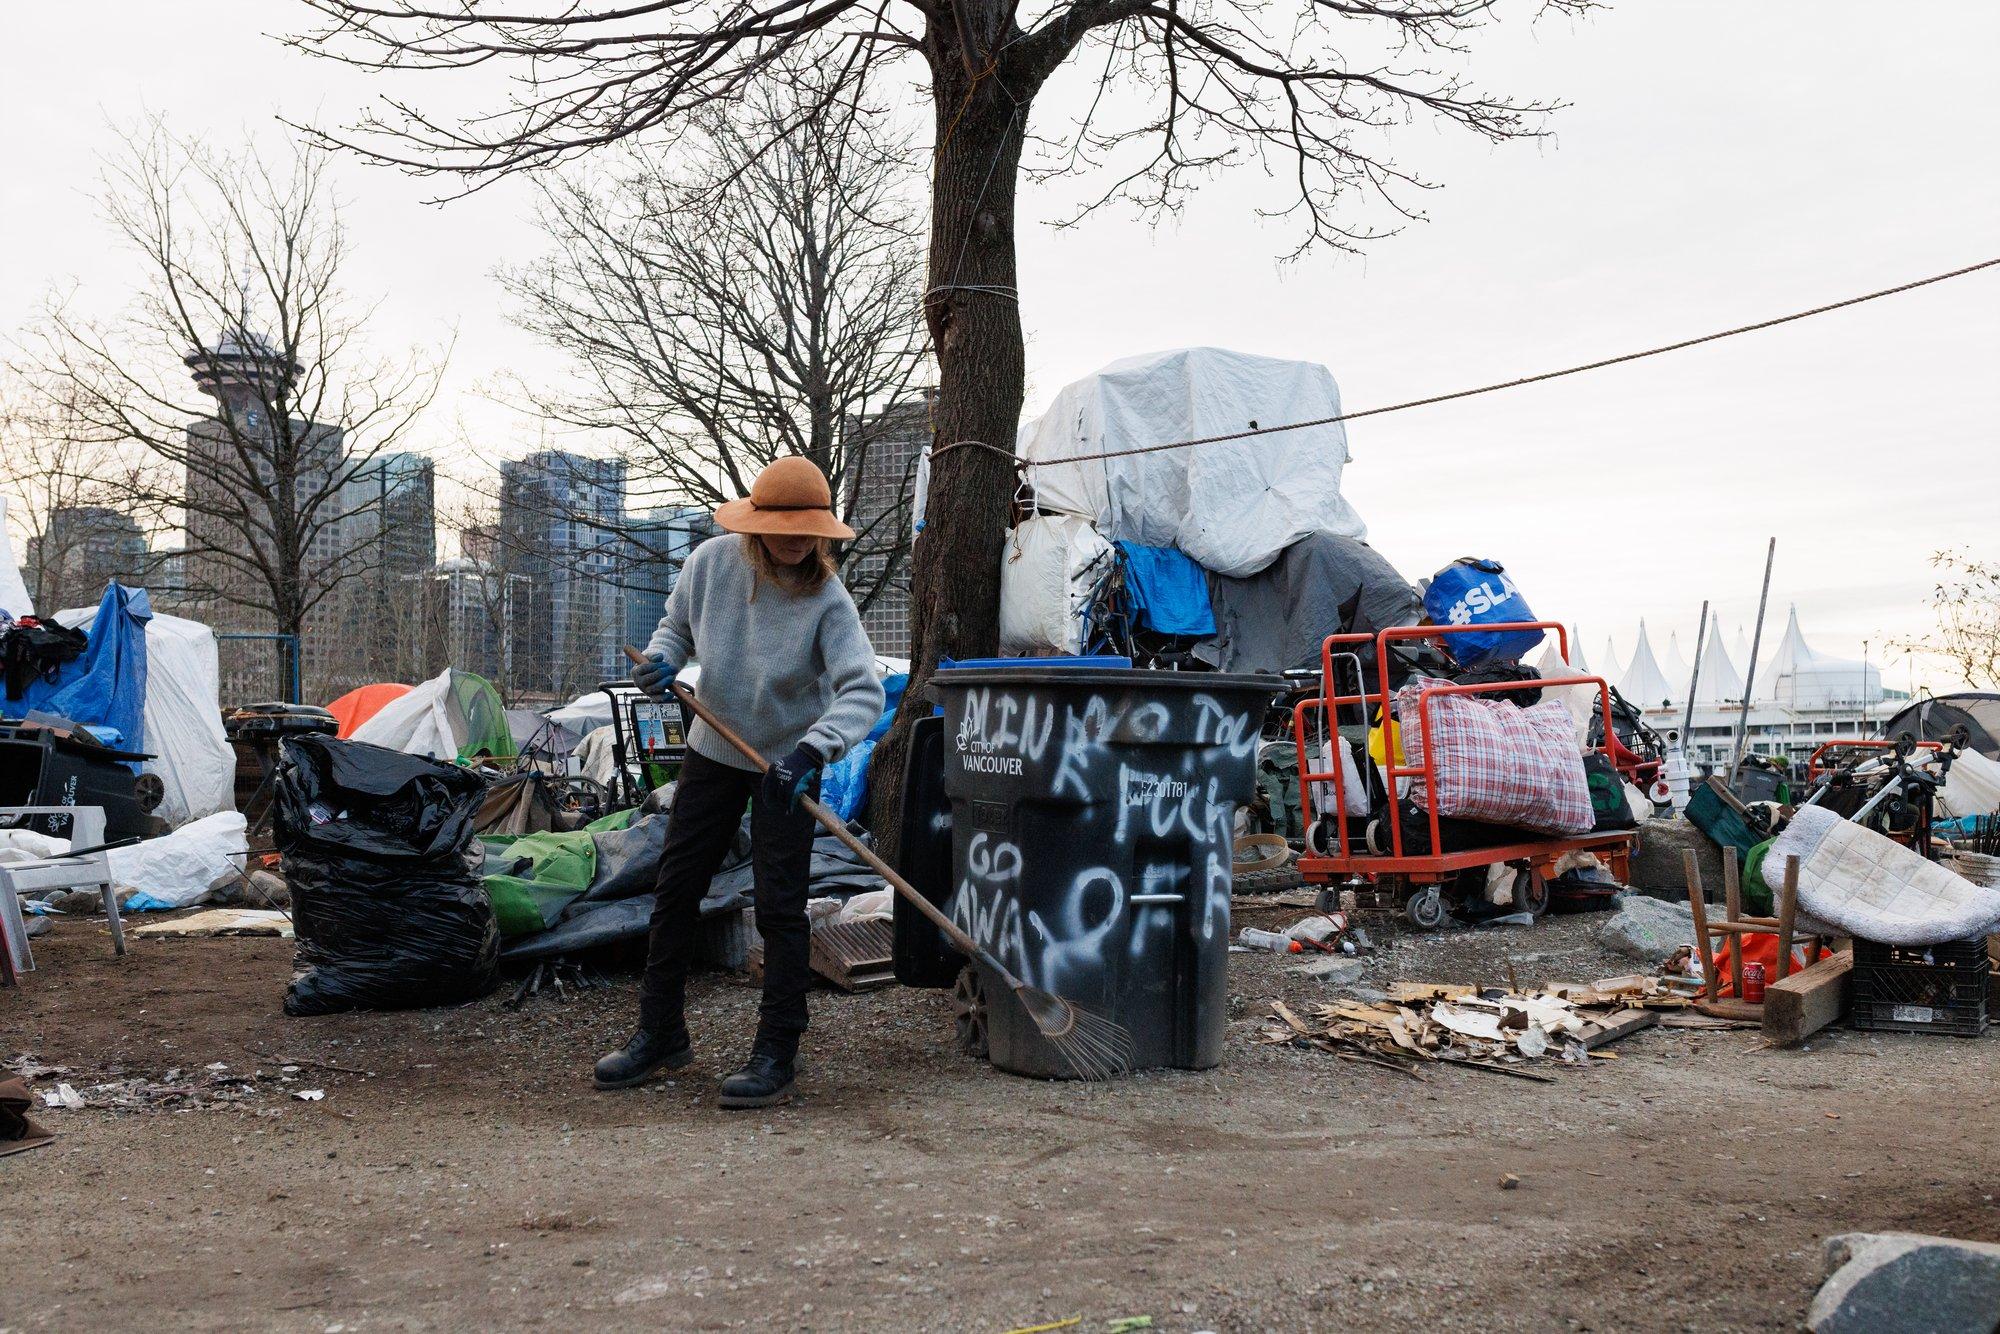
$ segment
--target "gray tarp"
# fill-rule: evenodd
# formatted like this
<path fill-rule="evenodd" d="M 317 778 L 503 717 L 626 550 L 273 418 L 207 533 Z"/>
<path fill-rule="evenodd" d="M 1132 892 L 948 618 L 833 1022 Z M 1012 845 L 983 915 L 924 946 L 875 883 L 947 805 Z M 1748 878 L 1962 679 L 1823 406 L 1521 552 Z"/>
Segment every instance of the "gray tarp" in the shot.
<path fill-rule="evenodd" d="M 1224 672 L 1275 672 L 1318 665 L 1324 638 L 1347 627 L 1342 614 L 1354 603 L 1353 629 L 1370 631 L 1417 623 L 1423 607 L 1416 590 L 1365 541 L 1322 532 L 1292 543 L 1268 568 L 1246 579 L 1209 575 L 1210 597 L 1218 634 L 1196 646 L 1195 653 Z"/>
<path fill-rule="evenodd" d="M 548 930 L 515 938 L 502 946 L 502 961 L 529 961 L 575 953 L 646 933 L 653 902 L 653 872 L 664 844 L 667 815 L 662 813 L 639 818 L 629 829 L 596 833 L 597 870 L 589 890 L 567 907 Z M 812 897 L 845 897 L 883 887 L 883 881 L 828 831 L 819 830 L 813 845 L 808 889 Z M 729 852 L 700 906 L 703 917 L 737 910 L 749 905 L 754 871 L 750 862 L 749 819 L 747 813 Z M 855 828 L 865 842 L 868 835 Z"/>

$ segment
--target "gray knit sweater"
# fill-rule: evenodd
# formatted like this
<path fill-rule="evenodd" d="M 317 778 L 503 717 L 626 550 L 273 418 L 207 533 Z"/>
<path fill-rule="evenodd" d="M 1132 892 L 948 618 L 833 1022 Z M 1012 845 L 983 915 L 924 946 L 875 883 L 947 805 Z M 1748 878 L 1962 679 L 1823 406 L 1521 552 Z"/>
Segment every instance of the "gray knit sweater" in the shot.
<path fill-rule="evenodd" d="M 686 558 L 647 650 L 674 667 L 700 662 L 699 698 L 772 762 L 780 760 L 803 741 L 831 763 L 864 738 L 881 714 L 885 701 L 872 649 L 849 593 L 833 578 L 812 593 L 798 593 L 766 581 L 759 584 L 744 544 L 756 538 L 726 533 L 703 542 Z M 689 729 L 689 747 L 707 758 L 743 769 L 755 768 L 738 750 L 697 720 Z"/>

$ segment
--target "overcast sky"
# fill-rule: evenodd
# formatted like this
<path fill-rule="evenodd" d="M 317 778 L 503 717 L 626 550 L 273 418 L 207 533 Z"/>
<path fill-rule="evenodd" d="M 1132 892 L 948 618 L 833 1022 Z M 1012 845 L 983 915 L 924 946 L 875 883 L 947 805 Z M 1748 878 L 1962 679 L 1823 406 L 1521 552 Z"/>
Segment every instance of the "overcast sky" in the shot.
<path fill-rule="evenodd" d="M 1073 193 L 1024 187 L 1021 281 L 1033 412 L 1063 384 L 1117 357 L 1204 343 L 1326 363 L 1351 410 L 1511 378 L 1769 317 L 2000 255 L 2000 178 L 1992 136 L 2000 117 L 2000 6 L 1980 0 L 1888 7 L 1852 0 L 1630 0 L 1584 23 L 1509 24 L 1478 41 L 1468 69 L 1488 89 L 1568 102 L 1547 142 L 1490 147 L 1420 124 L 1395 140 L 1397 160 L 1445 187 L 1422 200 L 1429 219 L 1355 257 L 1327 254 L 1280 266 L 1290 233 L 1251 215 L 1270 187 L 1254 170 L 1220 177 L 1177 220 L 1154 230 L 1117 211 L 1060 232 L 1047 225 Z M 1778 537 L 1772 642 L 1793 602 L 1816 649 L 1882 662 L 1885 642 L 1929 628 L 1930 553 L 1952 545 L 1999 557 L 1991 512 L 2000 487 L 1994 423 L 2000 412 L 2000 269 L 1773 331 L 1543 386 L 1354 423 L 1346 488 L 1377 544 L 1412 580 L 1463 554 L 1505 562 L 1540 614 L 1580 623 L 1591 658 L 1612 633 L 1624 658 L 1643 614 L 1662 652 L 1669 628 L 1690 642 L 1700 599 L 1713 598 L 1729 635 L 1753 616 L 1765 539 Z M 182 134 L 272 134 L 274 116 L 338 125 L 383 84 L 286 51 L 264 35 L 300 20 L 289 0 L 75 0 L 65 5 L 0 5 L 0 115 L 10 145 L 0 183 L 0 335 L 17 330 L 52 286 L 78 283 L 89 307 L 115 309 L 135 274 L 114 252 L 87 196 L 114 125 L 157 110 Z M 338 172 L 357 249 L 352 289 L 387 295 L 376 340 L 393 345 L 458 336 L 448 393 L 421 441 L 444 457 L 461 431 L 491 455 L 533 447 L 538 429 L 482 400 L 477 388 L 503 370 L 554 373 L 545 353 L 505 324 L 491 269 L 536 251 L 520 188 L 506 185 L 444 208 L 424 205 L 438 185 L 346 162 Z M 1075 81 L 1038 103 L 1036 129 L 1059 134 Z"/>

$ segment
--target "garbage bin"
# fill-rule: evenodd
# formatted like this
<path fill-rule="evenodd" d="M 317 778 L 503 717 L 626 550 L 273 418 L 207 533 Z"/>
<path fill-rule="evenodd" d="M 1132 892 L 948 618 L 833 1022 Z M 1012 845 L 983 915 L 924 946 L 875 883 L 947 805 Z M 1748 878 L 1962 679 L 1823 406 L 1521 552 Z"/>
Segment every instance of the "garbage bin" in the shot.
<path fill-rule="evenodd" d="M 235 755 L 234 796 L 236 808 L 245 815 L 253 838 L 267 830 L 281 745 L 287 737 L 313 735 L 335 736 L 340 723 L 329 710 L 315 706 L 268 701 L 244 706 L 224 715 L 225 733 Z"/>
<path fill-rule="evenodd" d="M 150 754 L 115 750 L 33 723 L 0 726 L 0 806 L 99 806 L 105 810 L 105 838 L 150 837 L 161 827 L 149 812 L 159 803 L 156 779 L 150 791 L 144 790 L 133 767 L 154 757 Z M 29 817 L 24 827 L 65 839 L 72 837 L 68 815 Z"/>
<path fill-rule="evenodd" d="M 1279 677 L 1127 670 L 981 668 L 940 671 L 932 684 L 944 709 L 943 782 L 952 807 L 953 919 L 1021 978 L 1121 1024 L 1133 1034 L 1135 1067 L 1209 1068 L 1221 1061 L 1224 1038 L 1234 812 L 1255 791 L 1257 754 L 1264 716 L 1284 683 Z M 1050 1078 L 1071 1073 L 1061 1056 L 1043 1040 L 1015 999 L 991 977 L 982 977 L 989 1057 L 999 1069 Z"/>

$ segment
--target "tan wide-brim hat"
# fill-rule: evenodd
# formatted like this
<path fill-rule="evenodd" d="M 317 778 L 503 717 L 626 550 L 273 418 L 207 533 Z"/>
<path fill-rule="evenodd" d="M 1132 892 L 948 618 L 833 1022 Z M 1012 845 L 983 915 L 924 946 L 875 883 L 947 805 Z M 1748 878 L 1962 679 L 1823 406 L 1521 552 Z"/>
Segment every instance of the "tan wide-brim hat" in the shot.
<path fill-rule="evenodd" d="M 725 503 L 716 509 L 714 517 L 719 526 L 734 533 L 819 537 L 838 540 L 852 539 L 856 533 L 834 516 L 829 482 L 812 460 L 794 455 L 777 459 L 762 469 L 754 480 L 748 497 Z"/>

